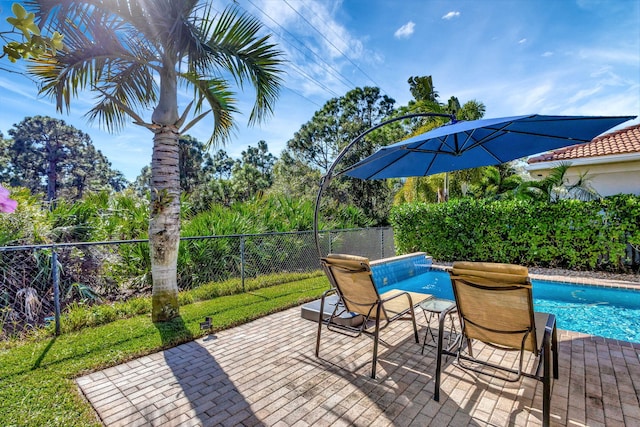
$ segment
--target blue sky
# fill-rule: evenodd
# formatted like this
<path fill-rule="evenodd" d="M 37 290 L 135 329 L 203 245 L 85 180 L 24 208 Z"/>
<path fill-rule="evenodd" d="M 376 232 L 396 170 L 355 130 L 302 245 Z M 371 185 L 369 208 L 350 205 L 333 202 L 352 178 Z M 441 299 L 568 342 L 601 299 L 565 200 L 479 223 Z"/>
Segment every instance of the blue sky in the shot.
<path fill-rule="evenodd" d="M 486 118 L 533 113 L 567 115 L 638 115 L 640 111 L 640 0 L 452 0 L 442 1 L 420 0 L 236 0 L 239 7 L 260 19 L 274 36 L 287 58 L 285 82 L 273 116 L 263 124 L 250 129 L 246 126 L 253 99 L 251 90 L 238 94 L 240 110 L 245 114 L 236 117 L 238 128 L 229 144 L 223 148 L 233 157 L 264 139 L 277 157 L 296 131 L 330 98 L 341 96 L 355 87 L 376 86 L 402 106 L 411 98 L 407 79 L 411 76 L 431 75 L 442 102 L 455 95 L 463 103 L 474 98 L 486 105 Z M 59 114 L 50 100 L 38 96 L 36 85 L 24 76 L 6 71 L 13 66 L 3 58 L 0 73 L 0 129 L 6 138 L 8 129 L 28 116 L 47 115 L 60 118 L 89 134 L 95 144 L 128 179 L 133 180 L 151 159 L 152 135 L 147 130 L 131 124 L 118 134 L 110 134 L 83 118 L 93 102 L 90 95 L 73 101 L 71 114 Z M 206 142 L 212 126 L 204 121 L 188 132 Z M 0 0 L 0 32 L 9 29 L 5 19 L 13 1 Z M 222 10 L 231 0 L 213 1 L 215 9 Z M 188 91 L 180 97 L 181 108 L 188 103 Z"/>

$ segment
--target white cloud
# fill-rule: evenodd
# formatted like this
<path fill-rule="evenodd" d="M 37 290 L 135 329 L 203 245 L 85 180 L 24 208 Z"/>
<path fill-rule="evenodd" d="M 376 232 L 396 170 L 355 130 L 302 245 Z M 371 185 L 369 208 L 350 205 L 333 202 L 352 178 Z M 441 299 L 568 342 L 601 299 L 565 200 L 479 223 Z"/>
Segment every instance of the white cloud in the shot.
<path fill-rule="evenodd" d="M 524 38 L 520 40 L 519 39 L 518 44 L 523 44 L 527 42 L 527 40 L 528 39 Z"/>
<path fill-rule="evenodd" d="M 584 98 L 581 103 L 576 103 L 572 105 L 568 105 L 560 114 L 571 115 L 600 115 L 609 116 L 629 115 L 638 114 L 633 111 L 637 111 L 638 105 L 632 94 L 623 92 L 619 93 L 608 93 L 605 91 L 601 91 L 588 98 Z M 622 127 L 624 127 L 639 123 L 640 119 L 636 119 L 624 123 Z"/>
<path fill-rule="evenodd" d="M 542 54 L 543 57 L 548 57 L 553 56 L 554 53 L 550 51 L 547 51 Z"/>
<path fill-rule="evenodd" d="M 262 2 L 256 2 L 255 7 L 260 10 L 249 10 L 253 13 L 257 13 L 267 25 L 272 26 L 279 24 L 284 26 L 296 21 L 296 12 L 284 2 L 260 1 Z"/>
<path fill-rule="evenodd" d="M 302 2 L 286 2 L 263 0 L 254 0 L 247 5 L 249 12 L 258 14 L 277 36 L 276 40 L 280 48 L 284 50 L 290 65 L 285 65 L 288 74 L 286 86 L 306 96 L 322 95 L 339 96 L 356 85 L 344 71 L 352 64 L 366 69 L 365 65 L 379 64 L 381 56 L 379 52 L 366 47 L 367 41 L 366 36 L 357 35 L 338 21 L 335 16 L 341 11 L 340 2 L 327 2 L 323 0 L 306 0 Z"/>
<path fill-rule="evenodd" d="M 442 17 L 442 19 L 449 20 L 456 18 L 460 16 L 460 12 L 458 11 L 450 11 Z"/>
<path fill-rule="evenodd" d="M 26 98 L 31 100 L 35 100 L 36 98 L 33 93 L 33 86 L 27 86 L 16 83 L 15 79 L 9 80 L 4 78 L 0 78 L 0 87 L 9 91 L 21 97 Z"/>
<path fill-rule="evenodd" d="M 538 113 L 547 114 L 553 114 L 554 92 L 557 88 L 554 84 L 554 76 L 545 76 L 541 79 L 537 78 L 510 81 L 506 80 L 487 80 L 485 85 L 475 93 L 472 97 L 486 104 L 487 109 L 486 117 L 514 116 L 513 115 Z"/>
<path fill-rule="evenodd" d="M 597 79 L 601 85 L 608 86 L 634 86 L 634 81 L 626 80 L 614 72 L 612 68 L 613 67 L 605 66 L 590 73 L 590 77 Z"/>
<path fill-rule="evenodd" d="M 602 87 L 600 86 L 591 88 L 587 88 L 580 90 L 571 97 L 567 99 L 566 103 L 572 104 L 576 103 L 582 100 L 592 98 L 596 94 L 602 91 Z"/>
<path fill-rule="evenodd" d="M 613 49 L 603 48 L 590 48 L 586 49 L 581 49 L 578 53 L 579 58 L 588 60 L 595 63 L 600 62 L 606 62 L 636 66 L 638 65 L 638 57 L 637 53 Z"/>
<path fill-rule="evenodd" d="M 547 101 L 548 98 L 553 92 L 554 87 L 552 82 L 540 82 L 538 85 L 528 88 L 526 92 L 521 93 L 517 95 L 518 101 L 522 107 L 522 111 L 537 111 L 542 109 Z"/>
<path fill-rule="evenodd" d="M 628 79 L 615 73 L 607 67 L 596 69 L 589 73 L 581 69 L 576 70 L 564 65 L 562 68 L 537 73 L 521 80 L 514 79 L 510 81 L 486 81 L 477 94 L 469 94 L 483 102 L 487 107 L 487 116 L 506 116 L 532 113 L 570 115 L 626 115 L 638 110 L 638 95 L 640 86 L 636 80 Z M 455 94 L 463 99 L 461 92 Z"/>
<path fill-rule="evenodd" d="M 403 38 L 407 38 L 409 37 L 414 33 L 415 23 L 411 21 L 409 21 L 409 22 L 399 28 L 394 34 L 395 37 L 399 39 Z"/>
<path fill-rule="evenodd" d="M 321 55 L 327 55 L 331 58 L 338 58 L 344 54 L 357 57 L 362 54 L 361 41 L 354 38 L 350 32 L 334 18 L 335 10 L 329 10 L 329 4 L 319 1 L 311 1 L 303 3 L 293 2 L 294 3 L 265 1 L 261 7 L 268 16 L 290 32 L 303 37 L 322 48 Z"/>

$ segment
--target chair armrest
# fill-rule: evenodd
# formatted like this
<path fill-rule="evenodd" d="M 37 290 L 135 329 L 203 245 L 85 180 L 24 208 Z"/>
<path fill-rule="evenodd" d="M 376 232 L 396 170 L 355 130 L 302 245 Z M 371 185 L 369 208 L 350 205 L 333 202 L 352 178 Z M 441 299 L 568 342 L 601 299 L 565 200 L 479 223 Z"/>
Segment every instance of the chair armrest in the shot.
<path fill-rule="evenodd" d="M 381 303 L 386 303 L 384 302 L 390 301 L 396 298 L 407 295 L 406 296 L 408 297 L 410 303 L 413 303 L 411 296 L 407 291 L 402 291 L 402 292 L 380 300 Z"/>
<path fill-rule="evenodd" d="M 550 333 L 554 332 L 553 331 L 556 327 L 556 319 L 554 314 L 549 314 L 546 325 L 545 326 L 545 334 Z"/>
<path fill-rule="evenodd" d="M 411 307 L 416 307 L 419 303 L 427 301 L 436 298 L 431 294 L 427 294 L 420 292 L 403 291 L 398 289 L 393 289 L 396 293 L 393 295 L 385 297 L 385 294 L 381 295 L 380 303 L 384 305 L 385 303 L 401 297 L 406 296 Z"/>
<path fill-rule="evenodd" d="M 413 294 L 421 294 L 427 296 L 427 298 L 420 300 L 416 302 L 413 301 L 412 292 L 406 291 L 397 290 L 399 292 L 396 294 L 380 300 L 380 301 L 384 306 L 384 303 L 395 299 L 401 297 L 405 296 L 408 298 L 409 306 L 414 307 L 422 301 L 426 301 L 434 298 L 434 296 L 430 294 L 424 294 L 417 292 L 413 292 Z"/>

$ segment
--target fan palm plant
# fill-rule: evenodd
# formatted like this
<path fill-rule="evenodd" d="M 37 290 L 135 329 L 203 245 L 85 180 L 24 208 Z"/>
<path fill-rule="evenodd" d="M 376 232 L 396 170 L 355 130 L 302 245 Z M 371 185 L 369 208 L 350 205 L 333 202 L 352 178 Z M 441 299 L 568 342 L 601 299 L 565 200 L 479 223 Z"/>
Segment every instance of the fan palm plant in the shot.
<path fill-rule="evenodd" d="M 568 183 L 566 176 L 571 164 L 567 162 L 563 162 L 553 168 L 545 178 L 537 181 L 535 180 L 522 182 L 516 191 L 520 198 L 544 201 L 551 203 L 557 202 L 560 198 L 570 198 L 584 201 L 597 200 L 601 198 L 597 191 L 591 186 L 589 177 L 587 172 L 581 173 L 573 184 Z"/>
<path fill-rule="evenodd" d="M 259 21 L 231 6 L 217 16 L 208 4 L 195 0 L 90 0 L 84 1 L 36 0 L 23 2 L 44 28 L 54 29 L 64 34 L 65 48 L 54 54 L 37 58 L 29 70 L 42 83 L 41 92 L 53 98 L 59 111 L 70 108 L 70 99 L 87 90 L 97 93 L 97 102 L 87 114 L 90 120 L 96 120 L 110 130 L 122 129 L 130 116 L 135 124 L 148 128 L 153 134 L 149 236 L 153 283 L 153 321 L 164 321 L 178 315 L 177 259 L 180 234 L 179 137 L 199 120 L 208 117 L 212 119 L 212 134 L 209 143 L 227 141 L 234 125 L 235 99 L 227 79 L 233 79 L 238 86 L 250 83 L 255 90 L 256 98 L 249 120 L 250 125 L 263 120 L 272 110 L 281 82 L 282 53 L 270 40 L 270 36 L 260 36 L 263 28 Z M 193 101 L 180 113 L 178 107 L 178 83 L 194 89 Z M 190 123 L 185 123 L 193 104 L 195 117 Z M 142 119 L 141 114 L 152 110 L 150 123 Z"/>

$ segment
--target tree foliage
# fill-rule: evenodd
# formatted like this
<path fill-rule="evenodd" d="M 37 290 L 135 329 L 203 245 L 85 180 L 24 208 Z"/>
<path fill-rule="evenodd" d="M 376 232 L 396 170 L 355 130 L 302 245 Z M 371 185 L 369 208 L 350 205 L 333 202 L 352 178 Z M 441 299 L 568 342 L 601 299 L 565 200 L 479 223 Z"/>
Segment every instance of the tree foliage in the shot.
<path fill-rule="evenodd" d="M 433 82 L 432 76 L 411 76 L 407 81 L 410 87 L 410 91 L 415 101 L 416 102 L 425 101 L 434 102 L 438 102 L 437 99 L 439 95 L 435 90 Z"/>
<path fill-rule="evenodd" d="M 378 124 L 393 114 L 395 101 L 387 96 L 381 94 L 379 88 L 365 87 L 351 90 L 342 97 L 329 100 L 287 143 L 287 150 L 283 154 L 284 162 L 280 167 L 286 167 L 289 172 L 299 177 L 303 175 L 317 176 L 316 171 L 324 174 L 342 149 L 359 135 L 373 126 Z M 389 187 L 382 181 L 368 181 L 340 178 L 330 188 L 325 195 L 335 203 L 351 204 L 361 208 L 365 214 L 379 223 L 386 221 L 391 196 Z M 364 139 L 345 156 L 341 167 L 345 167 L 372 153 L 381 146 L 389 142 L 384 140 L 385 133 L 378 133 L 379 138 L 369 137 Z"/>
<path fill-rule="evenodd" d="M 5 176 L 10 185 L 25 187 L 35 193 L 45 193 L 47 201 L 51 202 L 61 197 L 79 201 L 87 191 L 113 190 L 118 192 L 125 187 L 126 181 L 121 173 L 112 169 L 109 161 L 100 151 L 96 149 L 88 135 L 61 120 L 43 116 L 26 117 L 7 132 L 12 138 L 3 144 L 3 152 Z"/>
<path fill-rule="evenodd" d="M 270 193 L 288 195 L 292 195 L 304 200 L 313 200 L 317 193 L 321 175 L 320 170 L 312 167 L 306 163 L 299 159 L 293 158 L 289 150 L 285 150 L 280 157 L 275 163 L 273 172 L 274 180 L 273 184 L 269 191 Z"/>
<path fill-rule="evenodd" d="M 207 169 L 209 169 L 213 175 L 214 178 L 219 179 L 230 179 L 233 168 L 236 162 L 229 156 L 225 150 L 220 149 L 208 160 L 207 165 Z"/>
<path fill-rule="evenodd" d="M 241 201 L 245 201 L 266 190 L 272 185 L 273 181 L 272 172 L 276 158 L 269 152 L 267 143 L 261 139 L 256 147 L 249 146 L 246 150 L 241 152 L 241 159 L 235 165 L 232 171 L 232 185 L 236 200 Z"/>
<path fill-rule="evenodd" d="M 179 161 L 180 183 L 181 191 L 188 194 L 192 193 L 197 186 L 202 184 L 206 180 L 208 172 L 207 167 L 211 162 L 211 157 L 206 148 L 206 145 L 190 135 L 182 135 L 179 139 Z"/>
<path fill-rule="evenodd" d="M 492 199 L 515 198 L 517 190 L 523 181 L 522 177 L 517 174 L 510 162 L 496 166 L 489 166 L 477 169 L 481 174 L 480 179 L 471 184 L 468 191 L 477 198 L 494 198 Z"/>
<path fill-rule="evenodd" d="M 346 93 L 343 97 L 330 99 L 321 109 L 314 114 L 313 118 L 302 126 L 287 143 L 288 154 L 293 158 L 320 170 L 325 173 L 339 152 L 343 148 L 352 140 L 366 130 L 391 115 L 393 111 L 394 100 L 385 95 L 380 95 L 380 88 L 365 87 L 354 89 Z M 375 147 L 373 143 L 369 141 L 365 150 L 370 151 Z"/>

